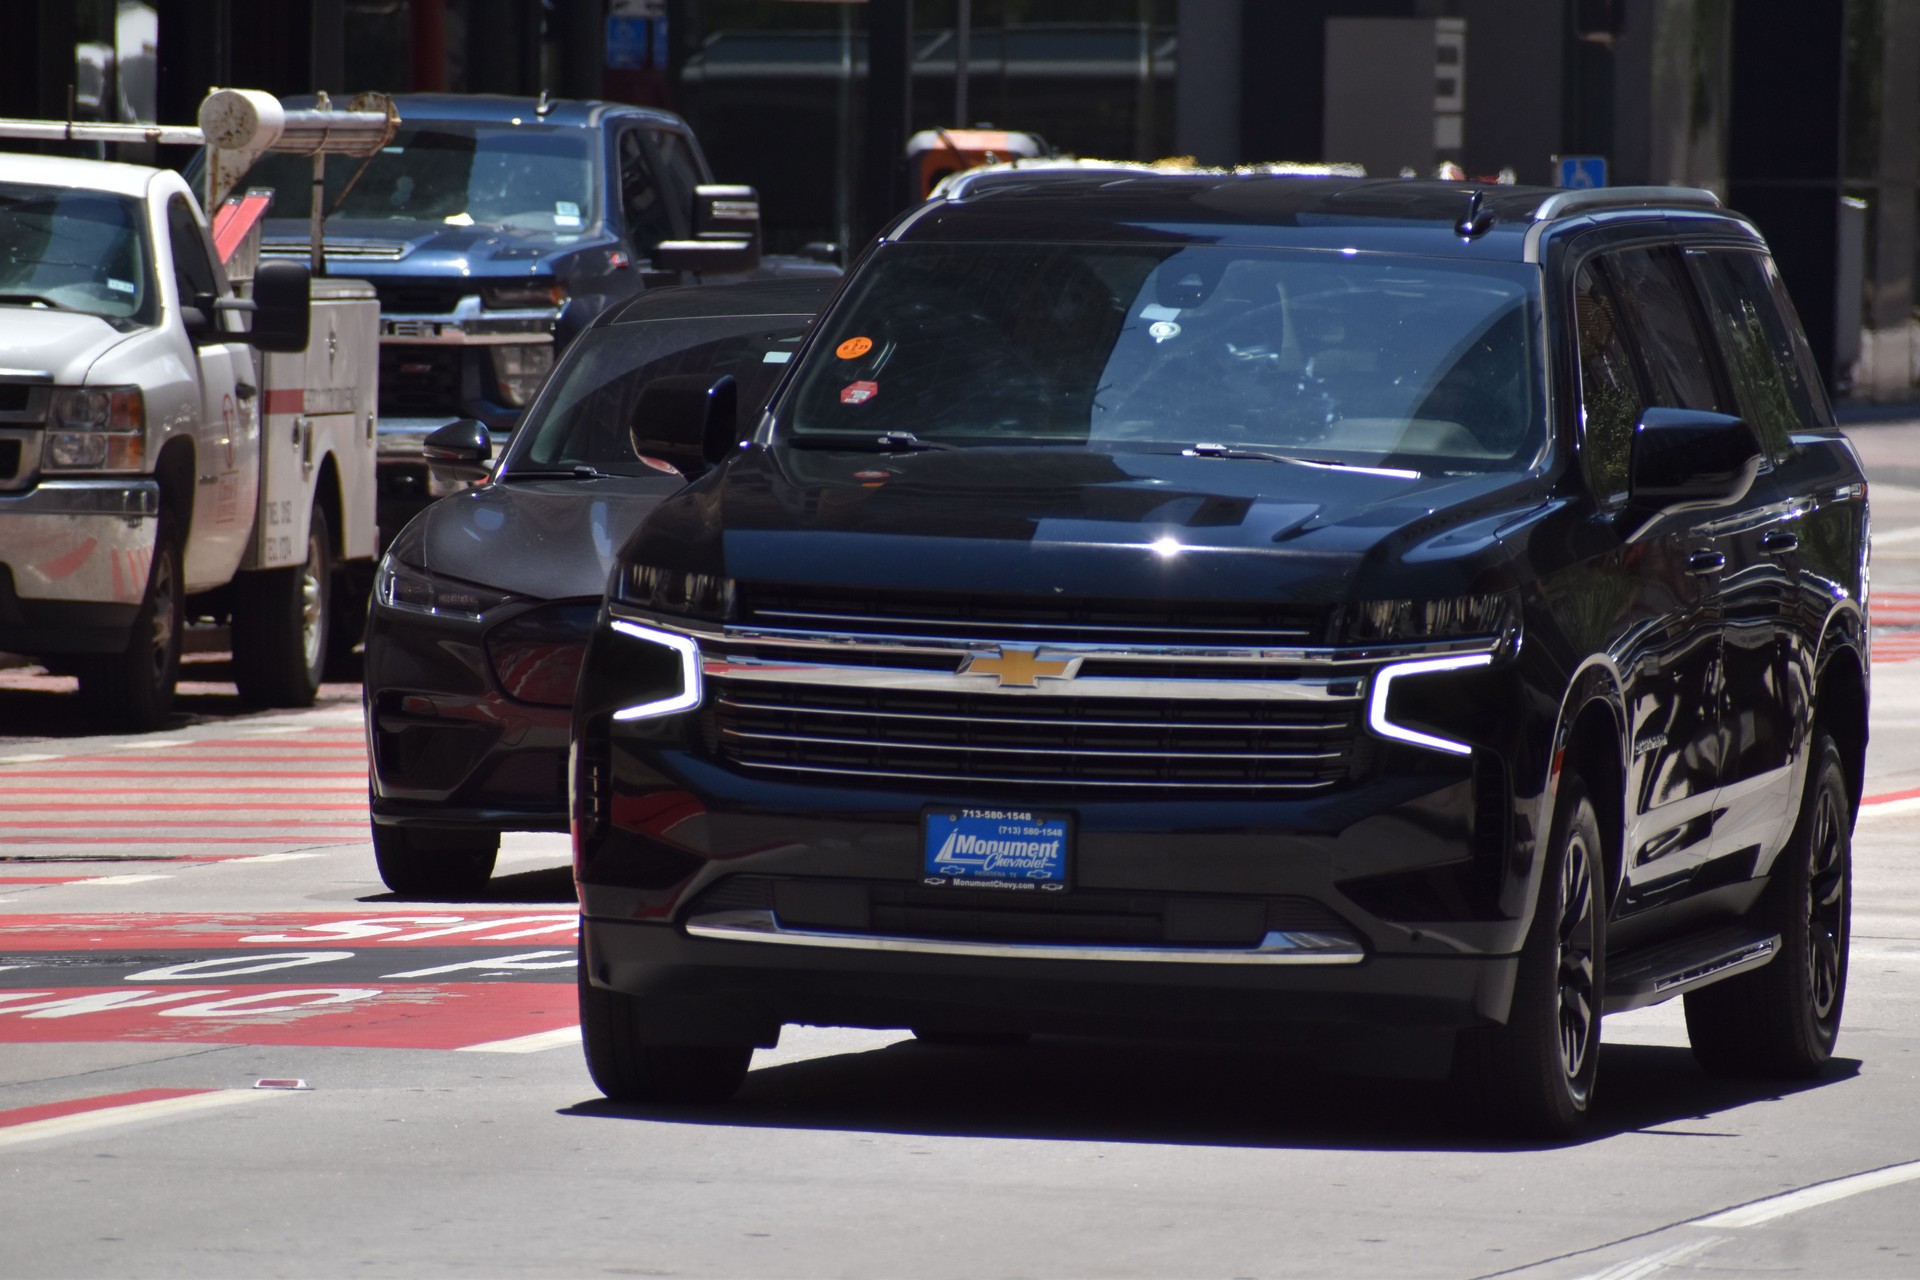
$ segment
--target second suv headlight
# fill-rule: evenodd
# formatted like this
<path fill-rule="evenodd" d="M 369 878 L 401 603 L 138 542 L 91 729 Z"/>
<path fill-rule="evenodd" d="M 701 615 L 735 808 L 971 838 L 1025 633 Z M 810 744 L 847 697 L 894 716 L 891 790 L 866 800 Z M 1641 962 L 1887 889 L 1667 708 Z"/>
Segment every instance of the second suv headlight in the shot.
<path fill-rule="evenodd" d="M 384 607 L 433 616 L 477 621 L 488 611 L 512 599 L 509 593 L 432 574 L 422 569 L 404 564 L 389 556 L 381 561 L 375 582 L 375 600 Z"/>
<path fill-rule="evenodd" d="M 1355 602 L 1347 606 L 1339 639 L 1345 644 L 1400 645 L 1482 636 L 1500 637 L 1519 627 L 1519 604 L 1513 592 L 1494 592 L 1424 600 L 1380 600 Z"/>
<path fill-rule="evenodd" d="M 614 576 L 612 590 L 613 600 L 653 613 L 718 621 L 726 620 L 732 615 L 735 598 L 734 580 L 720 575 L 683 572 L 642 565 L 622 565 Z"/>

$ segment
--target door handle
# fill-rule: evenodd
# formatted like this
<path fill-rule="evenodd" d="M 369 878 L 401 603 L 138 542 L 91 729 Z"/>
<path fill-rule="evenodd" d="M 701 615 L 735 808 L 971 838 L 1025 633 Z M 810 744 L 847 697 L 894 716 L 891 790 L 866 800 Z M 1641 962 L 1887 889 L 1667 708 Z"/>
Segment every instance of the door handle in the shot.
<path fill-rule="evenodd" d="M 1797 550 L 1800 541 L 1797 534 L 1787 530 L 1775 530 L 1764 535 L 1760 544 L 1762 552 L 1767 555 L 1783 555 Z"/>
<path fill-rule="evenodd" d="M 1724 568 L 1726 561 L 1725 554 L 1715 550 L 1700 550 L 1690 554 L 1686 563 L 1687 573 L 1694 575 L 1706 575 L 1719 572 Z"/>

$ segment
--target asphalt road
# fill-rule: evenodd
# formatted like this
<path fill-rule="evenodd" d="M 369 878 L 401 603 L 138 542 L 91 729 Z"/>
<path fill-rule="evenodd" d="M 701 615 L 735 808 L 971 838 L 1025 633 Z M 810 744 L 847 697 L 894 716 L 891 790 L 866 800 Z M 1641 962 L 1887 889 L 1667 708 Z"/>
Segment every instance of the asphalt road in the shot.
<path fill-rule="evenodd" d="M 563 837 L 510 837 L 487 902 L 402 901 L 378 885 L 367 837 L 357 688 L 331 685 L 312 711 L 249 715 L 235 704 L 217 654 L 193 662 L 176 726 L 142 738 L 80 732 L 62 682 L 29 669 L 0 670 L 0 1276 L 1119 1276 L 1672 1277 L 1701 1274 L 1914 1277 L 1920 1265 L 1920 875 L 1911 852 L 1920 833 L 1920 423 L 1855 429 L 1874 484 L 1876 661 L 1868 797 L 1857 828 L 1853 976 L 1838 1059 L 1825 1079 L 1791 1089 L 1709 1079 L 1692 1064 L 1677 1004 L 1607 1020 L 1598 1120 L 1579 1142 L 1532 1148 L 1484 1142 L 1435 1086 L 1327 1076 L 1256 1052 L 1044 1040 L 1020 1051 L 931 1047 L 894 1035 L 790 1027 L 778 1050 L 763 1051 L 738 1102 L 724 1107 L 625 1109 L 600 1101 L 580 1062 L 571 988 L 573 917 Z"/>

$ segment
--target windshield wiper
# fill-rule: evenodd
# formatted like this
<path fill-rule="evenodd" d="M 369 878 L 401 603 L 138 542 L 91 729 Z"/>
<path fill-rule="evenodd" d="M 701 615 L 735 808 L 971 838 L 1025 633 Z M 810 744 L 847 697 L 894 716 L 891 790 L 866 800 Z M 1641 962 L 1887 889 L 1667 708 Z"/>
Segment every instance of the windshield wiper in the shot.
<path fill-rule="evenodd" d="M 943 442 L 919 439 L 912 431 L 884 431 L 876 435 L 846 432 L 793 434 L 786 437 L 787 443 L 800 448 L 827 448 L 882 452 L 903 452 L 953 450 L 961 446 Z"/>
<path fill-rule="evenodd" d="M 0 305 L 25 305 L 42 307 L 57 310 L 73 310 L 73 308 L 41 295 L 21 293 L 0 294 Z"/>
<path fill-rule="evenodd" d="M 1241 448 L 1214 443 L 1197 443 L 1182 451 L 1183 456 L 1272 461 L 1312 467 L 1329 468 L 1402 478 L 1420 478 L 1420 472 L 1401 468 L 1391 468 L 1344 462 L 1332 459 L 1305 457 L 1262 450 Z"/>

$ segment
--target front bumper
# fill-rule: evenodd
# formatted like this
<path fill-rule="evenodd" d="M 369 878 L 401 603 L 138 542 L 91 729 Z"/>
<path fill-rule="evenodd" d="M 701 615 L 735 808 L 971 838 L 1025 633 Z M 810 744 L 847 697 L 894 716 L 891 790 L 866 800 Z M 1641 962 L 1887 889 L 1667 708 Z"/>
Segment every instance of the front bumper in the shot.
<path fill-rule="evenodd" d="M 116 652 L 124 648 L 145 591 L 156 533 L 160 491 L 155 480 L 138 478 L 43 481 L 28 491 L 0 494 L 0 651 L 34 654 Z"/>
<path fill-rule="evenodd" d="M 428 619 L 377 605 L 371 610 L 365 651 L 364 706 L 368 739 L 371 816 L 375 824 L 446 830 L 537 831 L 566 832 L 568 824 L 565 792 L 570 710 L 567 706 L 538 704 L 508 695 L 489 660 L 486 629 L 480 622 Z"/>

